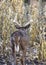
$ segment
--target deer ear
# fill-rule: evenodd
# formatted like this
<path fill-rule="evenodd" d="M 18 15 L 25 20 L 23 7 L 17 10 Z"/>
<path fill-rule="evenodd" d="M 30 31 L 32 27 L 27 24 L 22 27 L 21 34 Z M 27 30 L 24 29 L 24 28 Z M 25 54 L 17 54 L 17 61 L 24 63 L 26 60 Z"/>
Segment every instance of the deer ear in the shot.
<path fill-rule="evenodd" d="M 30 26 L 30 24 L 29 24 L 24 27 L 26 29 L 28 29 Z"/>
<path fill-rule="evenodd" d="M 20 26 L 19 25 L 15 25 L 16 28 L 19 29 L 20 29 Z"/>

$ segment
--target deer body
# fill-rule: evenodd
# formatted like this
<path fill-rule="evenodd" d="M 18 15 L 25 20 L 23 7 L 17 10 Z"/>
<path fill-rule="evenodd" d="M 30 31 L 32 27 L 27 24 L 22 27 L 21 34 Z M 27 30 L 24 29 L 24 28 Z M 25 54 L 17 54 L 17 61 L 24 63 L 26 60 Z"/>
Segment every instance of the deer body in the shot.
<path fill-rule="evenodd" d="M 24 63 L 25 58 L 24 58 L 26 54 L 26 47 L 29 42 L 29 39 L 26 29 L 27 28 L 29 27 L 29 25 L 25 27 L 15 27 L 19 30 L 14 32 L 11 34 L 11 45 L 14 57 L 16 54 L 17 53 L 19 53 L 21 49 L 23 52 L 23 57 L 21 61 L 22 61 L 22 65 L 26 65 Z M 16 65 L 17 65 L 17 64 L 16 63 Z"/>

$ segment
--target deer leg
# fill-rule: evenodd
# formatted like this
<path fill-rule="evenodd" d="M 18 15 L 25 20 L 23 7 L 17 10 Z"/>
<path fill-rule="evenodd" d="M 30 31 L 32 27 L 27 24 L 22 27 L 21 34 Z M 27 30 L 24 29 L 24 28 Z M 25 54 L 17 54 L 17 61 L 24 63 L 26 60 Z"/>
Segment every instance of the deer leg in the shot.
<path fill-rule="evenodd" d="M 23 57 L 23 65 L 25 65 L 25 55 L 26 53 L 24 49 L 23 54 L 24 52 Z"/>

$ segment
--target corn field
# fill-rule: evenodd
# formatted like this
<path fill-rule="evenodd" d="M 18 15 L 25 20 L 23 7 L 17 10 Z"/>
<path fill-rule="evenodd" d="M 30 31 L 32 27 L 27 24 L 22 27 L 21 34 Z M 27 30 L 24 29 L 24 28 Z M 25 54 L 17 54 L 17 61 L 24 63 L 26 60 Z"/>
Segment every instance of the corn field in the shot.
<path fill-rule="evenodd" d="M 10 42 L 11 44 L 10 38 L 11 34 L 17 30 L 15 26 L 16 25 L 24 26 L 29 23 L 30 23 L 30 28 L 28 30 L 28 34 L 30 39 L 29 43 L 30 41 L 30 49 L 29 50 L 30 54 L 28 55 L 31 60 L 33 59 L 34 61 L 34 58 L 38 58 L 39 62 L 40 61 L 44 60 L 46 63 L 45 59 L 46 61 L 46 0 L 0 0 L 0 56 L 5 55 L 3 56 L 7 56 L 7 58 L 5 58 L 5 61 L 7 65 L 7 60 L 9 60 L 10 60 L 12 56 L 11 57 L 12 50 L 11 52 Z M 9 58 L 9 56 L 11 56 L 10 59 Z M 11 61 L 12 62 L 14 59 L 11 60 Z"/>

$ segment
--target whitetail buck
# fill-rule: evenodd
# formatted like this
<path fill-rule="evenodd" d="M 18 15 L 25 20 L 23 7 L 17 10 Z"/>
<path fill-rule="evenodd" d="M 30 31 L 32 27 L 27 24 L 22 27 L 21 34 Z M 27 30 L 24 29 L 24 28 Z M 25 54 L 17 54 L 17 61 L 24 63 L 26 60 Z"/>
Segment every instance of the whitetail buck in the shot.
<path fill-rule="evenodd" d="M 12 46 L 11 47 L 13 52 L 12 52 L 15 59 L 16 60 L 16 53 L 20 52 L 21 49 L 23 52 L 23 58 L 21 59 L 22 65 L 25 65 L 24 60 L 25 60 L 26 50 L 27 47 L 26 47 L 29 43 L 29 38 L 27 32 L 27 30 L 30 26 L 30 24 L 27 24 L 27 25 L 23 27 L 16 25 L 16 28 L 19 30 L 14 32 L 11 34 L 11 44 Z M 17 65 L 17 61 L 16 61 L 16 65 Z"/>

